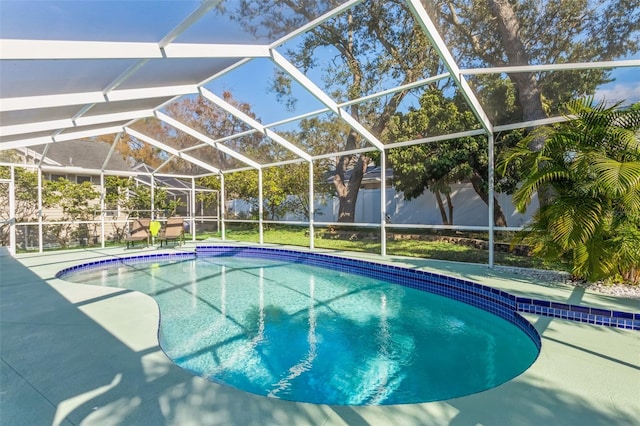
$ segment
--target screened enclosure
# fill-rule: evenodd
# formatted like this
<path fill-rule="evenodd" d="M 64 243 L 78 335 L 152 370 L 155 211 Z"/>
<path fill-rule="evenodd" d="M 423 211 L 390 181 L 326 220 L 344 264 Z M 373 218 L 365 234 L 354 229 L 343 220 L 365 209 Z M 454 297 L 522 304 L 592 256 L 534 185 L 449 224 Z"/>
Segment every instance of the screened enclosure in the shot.
<path fill-rule="evenodd" d="M 271 242 L 265 229 L 297 228 L 310 248 L 325 247 L 325 238 L 345 238 L 353 243 L 352 249 L 399 255 L 394 242 L 409 239 L 463 241 L 485 252 L 484 262 L 494 265 L 496 248 L 507 243 L 509 234 L 528 224 L 538 205 L 534 201 L 524 212 L 516 210 L 510 197 L 521 179 L 518 170 L 497 168 L 499 153 L 515 144 L 535 128 L 570 120 L 563 104 L 578 97 L 626 108 L 640 101 L 640 5 L 637 0 L 573 1 L 438 0 L 282 1 L 181 1 L 177 2 L 119 1 L 1 1 L 0 6 L 0 183 L 3 243 L 12 250 L 46 250 L 67 225 L 68 245 L 117 243 L 133 210 L 159 220 L 171 214 L 184 217 L 193 242 L 199 233 L 214 232 L 223 239 L 239 228 L 256 231 L 260 243 Z M 127 180 L 149 188 L 146 203 L 123 209 L 134 192 Z M 61 177 L 85 188 L 80 194 L 75 186 L 55 186 Z M 76 149 L 63 148 L 82 141 Z"/>

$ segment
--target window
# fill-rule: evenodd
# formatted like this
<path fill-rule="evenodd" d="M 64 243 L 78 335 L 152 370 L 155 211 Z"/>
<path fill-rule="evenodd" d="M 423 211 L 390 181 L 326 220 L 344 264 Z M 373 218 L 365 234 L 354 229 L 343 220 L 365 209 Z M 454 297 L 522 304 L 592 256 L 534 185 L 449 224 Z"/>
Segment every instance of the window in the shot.
<path fill-rule="evenodd" d="M 52 174 L 54 173 L 50 174 L 50 180 L 53 181 L 58 181 L 60 178 L 65 179 L 66 179 L 66 175 L 60 174 Z"/>
<path fill-rule="evenodd" d="M 92 180 L 91 176 L 83 176 L 80 175 L 76 176 L 76 182 L 77 184 L 81 184 L 85 182 L 92 182 Z"/>

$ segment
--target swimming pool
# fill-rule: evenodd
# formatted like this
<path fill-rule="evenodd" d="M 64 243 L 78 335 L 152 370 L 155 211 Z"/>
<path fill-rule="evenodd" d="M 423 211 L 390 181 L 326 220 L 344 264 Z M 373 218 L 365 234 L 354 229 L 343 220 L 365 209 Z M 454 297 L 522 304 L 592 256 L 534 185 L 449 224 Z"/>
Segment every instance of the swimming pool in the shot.
<path fill-rule="evenodd" d="M 211 251 L 201 250 L 198 255 L 150 256 L 116 259 L 63 271 L 62 278 L 70 281 L 130 288 L 152 295 L 158 303 L 161 314 L 160 337 L 162 348 L 175 363 L 197 375 L 250 392 L 281 399 L 342 405 L 366 405 L 412 403 L 446 399 L 466 395 L 496 386 L 518 375 L 534 362 L 539 350 L 539 338 L 529 323 L 500 303 L 500 294 L 491 293 L 493 298 L 468 297 L 475 306 L 410 287 L 420 287 L 420 279 L 410 278 L 402 268 L 381 269 L 360 260 L 341 263 L 334 259 L 330 270 L 319 265 L 333 260 L 294 251 L 234 248 L 218 248 Z"/>

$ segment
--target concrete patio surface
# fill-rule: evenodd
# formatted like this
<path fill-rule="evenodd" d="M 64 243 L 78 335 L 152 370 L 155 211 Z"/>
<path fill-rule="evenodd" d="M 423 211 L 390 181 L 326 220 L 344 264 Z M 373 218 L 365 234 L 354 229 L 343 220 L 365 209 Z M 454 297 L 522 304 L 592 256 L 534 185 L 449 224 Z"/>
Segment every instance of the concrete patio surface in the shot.
<path fill-rule="evenodd" d="M 154 246 L 143 249 L 91 249 L 0 257 L 0 425 L 273 425 L 608 425 L 640 425 L 640 332 L 624 330 L 526 314 L 527 318 L 542 336 L 542 351 L 533 366 L 510 382 L 477 394 L 445 401 L 420 404 L 364 407 L 332 406 L 295 403 L 253 395 L 195 377 L 176 366 L 165 355 L 158 345 L 158 309 L 152 297 L 128 290 L 75 284 L 56 279 L 54 274 L 66 267 L 100 258 L 162 251 Z M 520 295 L 631 312 L 640 312 L 640 300 L 595 294 L 572 286 L 540 282 L 479 265 L 349 253 L 342 254 L 410 267 L 428 269 L 472 280 Z M 188 244 L 176 250 L 193 250 L 195 246 Z M 464 374 L 465 366 L 460 365 L 460 374 Z"/>

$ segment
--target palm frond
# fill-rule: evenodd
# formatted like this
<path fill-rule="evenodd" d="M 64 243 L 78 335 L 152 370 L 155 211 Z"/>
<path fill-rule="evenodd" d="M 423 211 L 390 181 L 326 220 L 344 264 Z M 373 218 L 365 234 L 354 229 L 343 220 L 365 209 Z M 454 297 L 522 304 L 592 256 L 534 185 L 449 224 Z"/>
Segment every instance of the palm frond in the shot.
<path fill-rule="evenodd" d="M 601 205 L 598 200 L 590 199 L 585 199 L 578 197 L 562 197 L 555 200 L 553 204 L 540 210 L 549 224 L 548 231 L 552 239 L 563 248 L 567 249 L 581 243 L 585 243 L 595 234 L 601 223 L 602 210 Z"/>
<path fill-rule="evenodd" d="M 640 183 L 640 161 L 630 162 L 621 162 L 614 159 L 603 157 L 592 159 L 591 167 L 595 174 L 595 181 L 605 190 L 615 197 L 622 195 L 631 189 L 637 187 Z"/>
<path fill-rule="evenodd" d="M 628 215 L 639 214 L 640 212 L 640 185 L 636 185 L 636 186 L 630 189 L 622 195 L 621 200 L 621 204 L 625 211 Z"/>
<path fill-rule="evenodd" d="M 527 205 L 529 205 L 535 193 L 544 185 L 565 179 L 570 179 L 571 177 L 567 170 L 560 167 L 553 167 L 549 166 L 543 170 L 538 170 L 530 175 L 514 193 L 513 196 L 514 205 L 518 211 L 525 211 Z"/>

